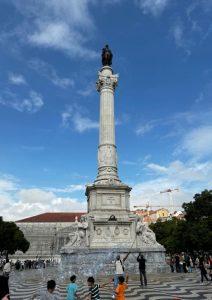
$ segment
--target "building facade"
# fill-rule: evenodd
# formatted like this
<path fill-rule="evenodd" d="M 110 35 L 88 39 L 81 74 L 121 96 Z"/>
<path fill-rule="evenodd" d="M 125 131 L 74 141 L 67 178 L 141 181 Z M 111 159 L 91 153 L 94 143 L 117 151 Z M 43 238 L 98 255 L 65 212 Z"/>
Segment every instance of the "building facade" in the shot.
<path fill-rule="evenodd" d="M 24 259 L 53 259 L 60 254 L 60 250 L 63 246 L 69 242 L 69 229 L 74 222 L 78 221 L 85 212 L 77 212 L 75 213 L 45 213 L 31 217 L 16 221 L 17 226 L 19 227 L 24 234 L 25 238 L 30 242 L 30 246 L 28 252 L 24 253 L 17 251 L 13 258 Z"/>

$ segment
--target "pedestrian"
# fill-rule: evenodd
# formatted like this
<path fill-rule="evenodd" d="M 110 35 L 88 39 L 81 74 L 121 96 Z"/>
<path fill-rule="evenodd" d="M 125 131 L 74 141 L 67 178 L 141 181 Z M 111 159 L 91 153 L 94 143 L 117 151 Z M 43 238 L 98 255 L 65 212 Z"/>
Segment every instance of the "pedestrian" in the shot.
<path fill-rule="evenodd" d="M 6 262 L 3 268 L 3 274 L 4 276 L 9 278 L 9 277 L 11 270 L 11 266 L 8 258 L 7 257 Z"/>
<path fill-rule="evenodd" d="M 113 281 L 110 281 L 106 283 L 99 285 L 101 284 L 95 284 L 95 281 L 93 277 L 88 277 L 87 282 L 89 289 L 89 294 L 87 298 L 85 299 L 88 300 L 98 300 L 102 299 L 100 297 L 99 288 L 101 288 L 111 283 Z"/>
<path fill-rule="evenodd" d="M 125 278 L 123 276 L 119 276 L 119 283 L 115 291 L 116 295 L 116 298 L 114 299 L 119 300 L 123 300 L 127 299 L 125 297 L 125 290 L 129 287 L 127 286 L 128 282 L 128 275 L 126 275 L 126 284 L 125 282 Z"/>
<path fill-rule="evenodd" d="M 170 263 L 169 261 L 171 271 L 173 274 L 174 270 L 174 259 L 171 255 L 170 259 Z"/>
<path fill-rule="evenodd" d="M 176 254 L 175 257 L 175 268 L 177 273 L 181 272 L 180 271 L 180 258 L 178 254 Z"/>
<path fill-rule="evenodd" d="M 139 264 L 140 281 L 141 286 L 143 286 L 143 278 L 144 280 L 144 285 L 147 286 L 146 270 L 146 260 L 142 254 L 141 253 L 140 251 L 139 254 L 137 258 L 137 260 Z"/>
<path fill-rule="evenodd" d="M 34 295 L 33 295 L 32 299 L 36 299 L 38 296 L 40 300 L 58 300 L 61 298 L 59 297 L 54 293 L 56 285 L 56 282 L 53 280 L 49 280 L 47 283 L 47 290 L 44 292 L 39 292 Z"/>
<path fill-rule="evenodd" d="M 207 272 L 205 268 L 205 264 L 204 259 L 202 256 L 199 260 L 199 266 L 201 277 L 201 281 L 203 284 L 204 278 L 208 281 L 209 280 L 207 276 Z"/>
<path fill-rule="evenodd" d="M 192 273 L 193 272 L 193 268 L 194 266 L 193 261 L 190 255 L 189 260 L 190 263 L 189 268 L 189 272 Z"/>
<path fill-rule="evenodd" d="M 124 276 L 125 278 L 125 272 L 124 263 L 128 257 L 130 253 L 129 251 L 125 257 L 122 260 L 120 255 L 117 255 L 115 263 L 115 272 L 114 283 L 114 287 L 115 289 L 118 285 L 119 279 L 118 281 L 119 276 Z"/>
<path fill-rule="evenodd" d="M 0 299 L 10 299 L 9 296 L 9 292 L 8 277 L 4 276 L 1 275 L 0 278 Z"/>
<path fill-rule="evenodd" d="M 78 298 L 77 295 L 78 285 L 74 282 L 76 282 L 76 276 L 74 275 L 73 274 L 70 278 L 70 282 L 67 287 L 66 289 L 67 293 L 67 298 L 65 299 L 70 300 L 76 300 Z"/>

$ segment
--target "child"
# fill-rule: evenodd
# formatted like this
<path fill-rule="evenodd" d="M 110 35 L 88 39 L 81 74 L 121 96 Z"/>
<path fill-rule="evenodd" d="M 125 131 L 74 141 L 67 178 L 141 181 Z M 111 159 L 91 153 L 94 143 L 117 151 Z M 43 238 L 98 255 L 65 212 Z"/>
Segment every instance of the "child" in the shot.
<path fill-rule="evenodd" d="M 76 280 L 76 276 L 74 275 L 73 274 L 70 278 L 71 283 L 68 285 L 66 289 L 67 293 L 67 300 L 76 300 L 78 298 L 77 295 L 78 286 L 75 282 Z"/>
<path fill-rule="evenodd" d="M 53 280 L 49 280 L 47 283 L 47 290 L 44 292 L 39 292 L 34 295 L 33 295 L 32 299 L 36 299 L 38 296 L 40 300 L 59 300 L 60 298 L 54 293 L 56 285 L 56 282 Z"/>
<path fill-rule="evenodd" d="M 124 276 L 119 276 L 119 283 L 115 291 L 116 295 L 116 298 L 114 299 L 119 300 L 125 300 L 125 290 L 129 287 L 127 286 L 128 280 L 128 276 L 126 276 L 126 283 L 124 283 L 125 279 L 124 280 Z"/>
<path fill-rule="evenodd" d="M 95 284 L 95 281 L 93 277 L 89 277 L 87 281 L 87 283 L 89 287 L 89 296 L 85 299 L 88 300 L 100 300 L 99 288 L 101 288 L 107 285 L 113 281 L 111 281 L 109 282 L 104 284 L 98 285 L 100 284 Z"/>

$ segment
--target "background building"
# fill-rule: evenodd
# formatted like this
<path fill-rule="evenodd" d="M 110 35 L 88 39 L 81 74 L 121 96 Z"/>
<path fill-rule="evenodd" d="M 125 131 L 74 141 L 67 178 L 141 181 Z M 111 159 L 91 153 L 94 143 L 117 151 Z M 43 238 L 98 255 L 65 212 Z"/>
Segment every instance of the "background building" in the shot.
<path fill-rule="evenodd" d="M 35 259 L 39 258 L 46 259 L 53 259 L 59 254 L 61 247 L 65 245 L 69 240 L 69 227 L 82 216 L 85 212 L 63 213 L 59 212 L 55 213 L 45 213 L 16 221 L 17 226 L 22 230 L 26 238 L 30 243 L 30 247 L 28 251 L 24 254 L 18 250 L 14 256 L 14 258 L 29 259 Z"/>

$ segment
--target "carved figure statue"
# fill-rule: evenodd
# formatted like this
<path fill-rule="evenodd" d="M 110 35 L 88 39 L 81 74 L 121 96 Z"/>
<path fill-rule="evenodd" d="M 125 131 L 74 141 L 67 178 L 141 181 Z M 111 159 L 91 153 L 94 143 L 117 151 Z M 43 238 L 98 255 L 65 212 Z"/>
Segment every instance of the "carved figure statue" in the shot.
<path fill-rule="evenodd" d="M 112 61 L 113 55 L 108 45 L 104 45 L 106 46 L 102 49 L 102 65 L 105 66 L 110 66 L 112 65 Z"/>
<path fill-rule="evenodd" d="M 147 226 L 143 223 L 141 219 L 139 219 L 136 226 L 136 233 L 139 239 L 139 241 L 142 245 L 143 246 L 150 246 L 159 245 L 156 240 L 155 233 Z"/>
<path fill-rule="evenodd" d="M 69 235 L 70 240 L 69 241 L 64 247 L 65 249 L 79 247 L 85 247 L 89 245 L 87 229 L 88 227 L 88 223 L 86 217 L 87 216 L 82 216 L 79 223 L 77 220 L 72 226 L 74 230 Z"/>

